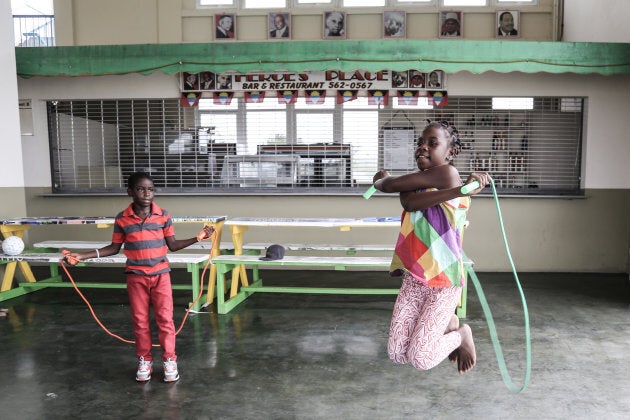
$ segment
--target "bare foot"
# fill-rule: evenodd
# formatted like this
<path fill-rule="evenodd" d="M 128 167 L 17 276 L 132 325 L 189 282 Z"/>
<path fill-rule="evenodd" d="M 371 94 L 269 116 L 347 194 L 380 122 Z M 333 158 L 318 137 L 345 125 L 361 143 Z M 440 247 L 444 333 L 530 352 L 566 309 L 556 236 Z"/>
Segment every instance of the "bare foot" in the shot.
<path fill-rule="evenodd" d="M 445 334 L 456 330 L 459 328 L 459 319 L 456 314 L 453 314 L 451 319 L 445 331 Z"/>
<path fill-rule="evenodd" d="M 462 339 L 461 346 L 457 349 L 458 355 L 458 370 L 460 374 L 464 374 L 473 368 L 476 363 L 476 353 L 471 329 L 468 324 L 463 324 L 459 329 Z"/>
<path fill-rule="evenodd" d="M 453 314 L 445 332 L 445 334 L 450 332 L 455 331 L 459 328 L 459 319 L 457 315 Z M 458 351 L 456 348 L 454 351 L 449 354 L 448 358 L 451 363 L 456 363 L 458 358 Z"/>

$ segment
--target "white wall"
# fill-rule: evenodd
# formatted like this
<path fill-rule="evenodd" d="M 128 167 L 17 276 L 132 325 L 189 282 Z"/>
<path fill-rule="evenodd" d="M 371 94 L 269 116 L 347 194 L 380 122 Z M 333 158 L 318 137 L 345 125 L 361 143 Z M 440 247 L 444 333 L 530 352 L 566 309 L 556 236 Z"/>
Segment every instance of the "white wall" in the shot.
<path fill-rule="evenodd" d="M 628 20 L 630 16 L 630 1 L 626 0 L 564 0 L 565 5 L 564 16 L 564 33 L 563 40 L 573 42 L 630 42 L 630 32 L 628 28 Z"/>
<path fill-rule="evenodd" d="M 2 99 L 0 103 L 0 126 L 2 130 L 1 139 L 3 160 L 0 166 L 0 187 L 24 187 L 24 177 L 18 106 L 18 91 L 16 77 L 16 67 L 12 16 L 11 11 L 11 5 L 9 1 L 0 1 L 0 64 L 0 92 L 2 92 Z"/>

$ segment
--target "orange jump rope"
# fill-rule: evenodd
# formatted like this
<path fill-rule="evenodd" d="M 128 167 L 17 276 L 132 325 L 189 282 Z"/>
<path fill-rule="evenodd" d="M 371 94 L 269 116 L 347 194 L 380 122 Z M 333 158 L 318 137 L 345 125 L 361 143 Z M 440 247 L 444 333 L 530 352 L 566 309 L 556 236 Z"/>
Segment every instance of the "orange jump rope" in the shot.
<path fill-rule="evenodd" d="M 75 290 L 87 306 L 92 316 L 99 326 L 109 335 L 125 343 L 131 344 L 135 344 L 135 341 L 126 339 L 112 332 L 104 325 L 96 314 L 92 306 L 88 300 L 80 290 L 69 271 L 64 262 L 65 258 L 72 267 L 81 261 L 69 255 L 71 251 L 65 250 L 61 250 L 64 257 L 60 261 L 61 266 L 72 284 Z M 203 295 L 204 287 L 204 279 L 207 269 L 211 262 L 211 258 L 212 246 L 209 257 L 203 268 L 200 278 L 199 293 L 187 309 L 179 327 L 175 333 L 177 335 L 180 333 L 192 309 Z M 159 347 L 159 344 L 152 344 L 153 347 Z M 216 231 L 211 234 L 214 235 Z M 210 239 L 213 240 L 211 235 Z"/>

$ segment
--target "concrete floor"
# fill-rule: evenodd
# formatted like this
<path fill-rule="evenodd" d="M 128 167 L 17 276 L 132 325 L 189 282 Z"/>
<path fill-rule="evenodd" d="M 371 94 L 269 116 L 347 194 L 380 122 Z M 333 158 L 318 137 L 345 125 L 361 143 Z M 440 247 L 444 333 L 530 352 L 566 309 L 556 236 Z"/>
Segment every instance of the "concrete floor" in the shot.
<path fill-rule="evenodd" d="M 136 418 L 147 419 L 485 419 L 626 419 L 630 410 L 630 376 L 627 369 L 630 352 L 630 288 L 626 275 L 568 274 L 520 274 L 529 307 L 532 336 L 533 365 L 530 386 L 520 394 L 512 394 L 503 383 L 476 292 L 469 292 L 468 322 L 474 331 L 478 358 L 476 369 L 463 376 L 447 360 L 428 372 L 417 371 L 408 366 L 395 366 L 387 359 L 386 344 L 389 322 L 395 296 L 255 295 L 230 314 L 203 313 L 191 317 L 177 339 L 181 381 L 165 385 L 159 365 L 150 383 L 140 384 L 134 381 L 136 364 L 133 348 L 106 335 L 95 323 L 83 303 L 72 289 L 49 289 L 0 303 L 10 314 L 0 320 L 0 419 Z M 478 274 L 492 308 L 509 370 L 516 384 L 522 384 L 525 365 L 524 321 L 519 296 L 511 274 Z M 263 274 L 268 283 L 282 284 L 285 278 L 313 284 L 363 283 L 377 287 L 397 282 L 383 273 L 270 271 Z M 132 338 L 125 290 L 85 290 L 102 320 L 113 332 Z M 121 269 L 84 269 L 80 271 L 83 281 L 122 275 Z M 190 293 L 175 291 L 177 327 L 182 318 Z M 185 281 L 186 272 L 176 271 L 173 278 Z"/>

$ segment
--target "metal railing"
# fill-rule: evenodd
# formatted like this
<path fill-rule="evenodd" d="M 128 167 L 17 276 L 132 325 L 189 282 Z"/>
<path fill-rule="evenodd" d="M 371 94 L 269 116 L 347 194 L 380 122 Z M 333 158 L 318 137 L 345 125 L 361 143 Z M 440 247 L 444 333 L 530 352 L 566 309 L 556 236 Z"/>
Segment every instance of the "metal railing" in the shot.
<path fill-rule="evenodd" d="M 13 15 L 15 47 L 38 47 L 55 46 L 55 38 L 54 15 Z"/>

